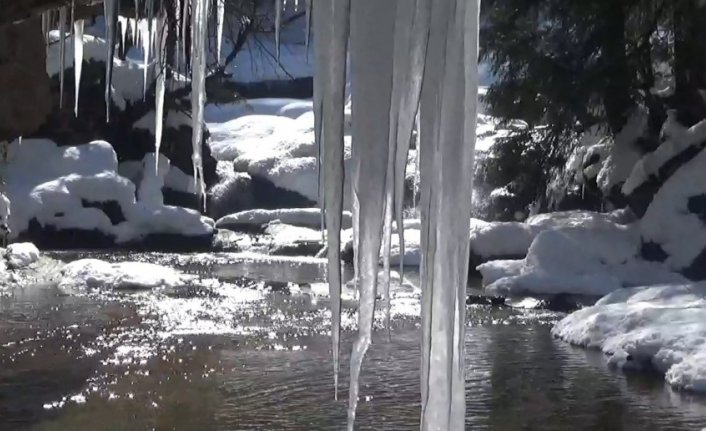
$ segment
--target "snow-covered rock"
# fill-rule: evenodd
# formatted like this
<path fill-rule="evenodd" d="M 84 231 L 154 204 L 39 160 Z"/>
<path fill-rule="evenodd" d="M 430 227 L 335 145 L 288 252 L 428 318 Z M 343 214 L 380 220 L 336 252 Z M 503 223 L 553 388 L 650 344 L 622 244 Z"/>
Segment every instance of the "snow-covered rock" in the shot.
<path fill-rule="evenodd" d="M 665 254 L 665 263 L 675 271 L 684 271 L 690 276 L 700 279 L 706 277 L 703 266 L 706 253 L 706 151 L 702 151 L 673 174 L 655 195 L 640 223 L 640 228 L 644 241 L 659 245 Z"/>
<path fill-rule="evenodd" d="M 161 191 L 169 165 L 168 160 L 160 155 L 161 173 L 158 177 L 154 175 L 155 160 L 153 154 L 146 156 L 139 176 L 140 202 L 136 201 L 136 188 L 132 181 L 119 175 L 117 157 L 111 145 L 103 141 L 96 141 L 79 146 L 59 147 L 52 141 L 40 139 L 24 139 L 21 144 L 17 140 L 8 147 L 8 162 L 4 172 L 7 196 L 14 205 L 9 220 L 12 239 L 28 230 L 31 221 L 35 220 L 39 225 L 60 230 L 71 229 L 85 231 L 96 231 L 121 243 L 138 241 L 151 234 L 163 233 L 187 236 L 208 236 L 214 234 L 213 221 L 203 217 L 198 212 L 184 208 L 163 205 Z M 112 203 L 112 213 L 107 213 L 104 207 Z"/>
<path fill-rule="evenodd" d="M 477 269 L 481 272 L 486 290 L 490 293 L 503 296 L 526 294 L 549 294 L 568 293 L 600 296 L 621 288 L 630 286 L 685 282 L 686 278 L 670 271 L 660 263 L 643 261 L 639 258 L 640 238 L 637 227 L 615 224 L 601 227 L 564 227 L 542 231 L 532 243 L 526 257 L 521 260 L 498 260 L 479 265 Z"/>
<path fill-rule="evenodd" d="M 5 251 L 5 257 L 10 268 L 24 268 L 38 261 L 40 257 L 40 252 L 34 244 L 30 243 L 14 243 L 9 245 Z"/>
<path fill-rule="evenodd" d="M 262 209 L 244 211 L 223 217 L 216 222 L 216 227 L 220 229 L 225 229 L 238 230 L 245 227 L 254 228 L 258 228 L 263 225 L 271 222 L 277 220 L 285 224 L 316 229 L 320 229 L 321 225 L 321 213 L 319 208 L 296 208 L 294 209 L 260 210 Z M 349 229 L 352 225 L 352 215 L 348 212 L 344 212 L 342 220 L 342 229 Z"/>
<path fill-rule="evenodd" d="M 664 373 L 666 382 L 676 388 L 706 393 L 706 283 L 695 284 L 663 285 L 618 290 L 604 297 L 594 305 L 575 312 L 556 324 L 552 331 L 554 335 L 573 344 L 601 350 L 610 356 L 609 362 L 620 367 L 654 370 Z"/>
<path fill-rule="evenodd" d="M 57 282 L 60 289 L 69 291 L 80 289 L 126 289 L 131 290 L 178 286 L 187 282 L 189 278 L 172 269 L 150 263 L 134 262 L 110 263 L 94 259 L 84 259 L 68 263 L 60 272 Z"/>

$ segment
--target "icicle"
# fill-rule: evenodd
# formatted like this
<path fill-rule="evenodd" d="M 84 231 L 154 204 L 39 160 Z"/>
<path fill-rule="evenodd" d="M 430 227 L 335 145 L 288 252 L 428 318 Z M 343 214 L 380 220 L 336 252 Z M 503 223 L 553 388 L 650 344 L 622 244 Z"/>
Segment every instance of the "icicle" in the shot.
<path fill-rule="evenodd" d="M 275 34 L 276 52 L 276 56 L 278 63 L 280 60 L 280 34 L 281 30 L 282 10 L 283 6 L 282 4 L 282 0 L 275 0 Z"/>
<path fill-rule="evenodd" d="M 435 1 L 432 6 L 431 30 L 425 68 L 422 102 L 422 153 L 421 157 L 422 209 L 422 246 L 424 251 L 421 270 L 422 292 L 422 430 L 464 430 L 465 409 L 464 366 L 465 289 L 468 274 L 469 230 L 468 217 L 471 211 L 471 187 L 477 101 L 478 0 Z"/>
<path fill-rule="evenodd" d="M 151 42 L 150 29 L 151 25 L 149 20 L 142 20 L 141 25 L 140 38 L 142 43 L 143 55 L 144 68 L 143 73 L 143 102 L 146 98 L 146 95 L 148 87 L 148 78 L 150 67 L 150 56 Z"/>
<path fill-rule="evenodd" d="M 148 33 L 148 38 L 150 41 L 151 47 L 154 47 L 154 41 L 155 39 L 153 26 L 154 24 L 154 0 L 148 0 L 146 5 L 147 9 Z"/>
<path fill-rule="evenodd" d="M 140 4 L 140 0 L 135 0 L 135 4 L 134 7 L 135 9 L 134 22 L 132 26 L 132 37 L 133 45 L 138 46 L 139 44 L 137 36 L 138 34 L 139 12 Z"/>
<path fill-rule="evenodd" d="M 357 218 L 358 254 L 355 263 L 359 268 L 360 303 L 358 320 L 359 332 L 353 348 L 351 358 L 348 422 L 348 430 L 353 429 L 359 391 L 359 379 L 364 356 L 371 342 L 375 301 L 378 279 L 378 265 L 381 243 L 381 230 L 384 210 L 385 180 L 388 163 L 389 122 L 392 85 L 393 47 L 394 17 L 398 1 L 351 0 L 351 29 L 350 40 L 352 105 L 353 185 L 355 197 L 359 204 L 359 214 Z M 315 26 L 318 35 L 319 28 L 317 21 Z"/>
<path fill-rule="evenodd" d="M 129 19 L 125 17 L 119 16 L 118 19 L 120 24 L 121 36 L 121 46 L 123 55 L 125 55 L 127 51 L 126 45 L 127 27 Z"/>
<path fill-rule="evenodd" d="M 325 179 L 323 190 L 323 200 L 325 204 L 325 217 L 327 234 L 328 262 L 328 278 L 332 318 L 332 345 L 334 368 L 334 394 L 337 399 L 340 344 L 341 293 L 340 233 L 343 205 L 344 183 L 344 113 L 346 78 L 346 53 L 349 24 L 350 0 L 319 1 L 314 9 L 317 28 L 317 69 L 315 103 L 315 115 L 320 114 L 321 119 L 315 126 L 322 154 L 321 174 Z"/>
<path fill-rule="evenodd" d="M 59 14 L 59 30 L 60 52 L 60 92 L 59 105 L 60 111 L 63 106 L 64 88 L 65 77 L 66 55 L 66 33 L 67 11 L 67 7 L 61 7 Z"/>
<path fill-rule="evenodd" d="M 317 150 L 317 189 L 318 201 L 321 212 L 321 223 L 322 241 L 325 241 L 325 194 L 323 189 L 324 185 L 324 172 L 322 164 L 322 149 L 323 115 L 324 77 L 326 73 L 327 56 L 325 44 L 328 39 L 327 32 L 331 30 L 329 25 L 325 22 L 323 12 L 320 7 L 312 10 L 313 6 L 313 0 L 309 0 L 309 11 L 313 16 L 317 30 L 315 35 L 316 53 L 317 58 L 314 79 L 313 103 L 315 120 L 315 143 Z"/>
<path fill-rule="evenodd" d="M 216 0 L 217 6 L 217 11 L 216 15 L 217 27 L 216 33 L 217 43 L 217 59 L 218 65 L 221 65 L 223 32 L 224 28 L 225 10 L 225 0 Z"/>
<path fill-rule="evenodd" d="M 312 10 L 313 0 L 306 0 L 306 6 L 305 4 L 306 9 L 305 13 L 306 17 L 306 28 L 305 43 L 307 55 L 308 56 L 310 42 L 311 32 L 311 22 Z"/>
<path fill-rule="evenodd" d="M 106 113 L 106 122 L 110 122 L 111 89 L 112 85 L 113 67 L 113 62 L 115 47 L 115 40 L 117 16 L 117 0 L 104 0 L 104 14 L 106 30 L 106 42 L 107 46 L 106 53 L 106 74 L 105 91 Z"/>
<path fill-rule="evenodd" d="M 73 39 L 73 33 L 74 27 L 73 25 L 75 21 L 75 0 L 72 0 L 70 14 L 69 29 L 70 33 L 69 37 L 72 41 Z"/>
<path fill-rule="evenodd" d="M 181 56 L 185 64 L 185 74 L 188 74 L 189 70 L 189 63 L 187 60 L 187 55 L 185 39 L 186 39 L 187 30 L 189 14 L 189 8 L 190 0 L 183 0 L 183 12 L 181 15 L 181 38 L 184 39 L 181 43 L 181 47 L 182 51 Z"/>
<path fill-rule="evenodd" d="M 158 30 L 160 30 L 159 45 L 157 50 L 158 62 L 155 104 L 155 172 L 159 176 L 159 158 L 162 135 L 164 116 L 164 105 L 165 89 L 167 69 L 167 46 L 168 28 L 166 15 L 165 13 L 159 21 Z"/>
<path fill-rule="evenodd" d="M 192 157 L 194 174 L 195 188 L 199 192 L 205 206 L 205 188 L 203 176 L 202 158 L 203 112 L 205 100 L 206 49 L 207 28 L 210 0 L 192 0 L 192 26 L 191 30 L 192 52 L 192 92 L 191 96 L 192 112 L 192 142 L 193 152 Z"/>
<path fill-rule="evenodd" d="M 413 192 L 413 209 L 416 217 L 417 211 L 417 192 L 419 185 L 419 171 L 421 139 L 419 110 L 417 110 L 417 115 L 415 115 L 415 128 L 416 132 L 415 143 L 415 160 L 414 169 Z"/>
<path fill-rule="evenodd" d="M 419 104 L 424 66 L 429 34 L 425 29 L 429 26 L 432 0 L 418 0 L 413 14 L 407 15 L 408 8 L 404 7 L 399 11 L 397 25 L 402 27 L 398 35 L 403 38 L 395 42 L 401 46 L 395 48 L 398 54 L 401 50 L 404 55 L 400 71 L 395 70 L 396 78 L 393 85 L 401 84 L 398 114 L 397 120 L 393 123 L 397 129 L 393 134 L 397 142 L 395 146 L 394 173 L 393 177 L 396 218 L 398 229 L 400 256 L 400 274 L 404 274 L 404 258 L 405 250 L 403 216 L 404 184 L 410 144 L 412 137 L 417 110 Z"/>
<path fill-rule="evenodd" d="M 75 83 L 75 103 L 74 108 L 75 116 L 78 117 L 78 113 L 80 89 L 82 68 L 84 53 L 84 20 L 80 20 L 73 23 L 74 31 L 73 47 L 74 49 L 74 61 Z"/>

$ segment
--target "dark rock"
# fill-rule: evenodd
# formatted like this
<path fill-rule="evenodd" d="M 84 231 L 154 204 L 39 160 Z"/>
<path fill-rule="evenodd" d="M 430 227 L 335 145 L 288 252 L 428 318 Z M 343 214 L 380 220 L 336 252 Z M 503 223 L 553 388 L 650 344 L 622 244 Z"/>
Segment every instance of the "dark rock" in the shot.
<path fill-rule="evenodd" d="M 115 242 L 113 237 L 97 230 L 69 229 L 58 230 L 53 226 L 49 225 L 43 226 L 34 217 L 29 223 L 28 229 L 24 232 L 20 233 L 18 237 L 18 242 L 31 242 L 41 249 L 73 249 L 96 248 L 112 248 L 116 246 Z"/>
<path fill-rule="evenodd" d="M 177 191 L 166 187 L 162 189 L 164 204 L 167 205 L 182 207 L 192 209 L 198 211 L 202 210 L 199 204 L 199 197 L 192 193 Z"/>
<path fill-rule="evenodd" d="M 110 220 L 113 225 L 116 225 L 125 221 L 126 219 L 123 213 L 122 209 L 120 205 L 117 201 L 113 200 L 106 201 L 102 202 L 92 202 L 82 199 L 82 206 L 86 208 L 96 208 L 102 211 Z"/>
<path fill-rule="evenodd" d="M 690 212 L 697 215 L 702 221 L 706 222 L 706 193 L 701 195 L 693 196 L 688 199 L 687 207 Z"/>
<path fill-rule="evenodd" d="M 19 136 L 28 136 L 43 124 L 52 109 L 50 87 L 50 82 L 46 72 L 46 47 L 40 19 L 34 18 L 19 23 L 0 26 L 0 141 L 10 141 Z M 6 7 L 11 7 L 3 2 L 3 15 Z"/>
<path fill-rule="evenodd" d="M 683 275 L 691 280 L 696 281 L 701 281 L 706 280 L 706 249 L 704 249 L 692 262 L 687 268 L 681 271 Z"/>
<path fill-rule="evenodd" d="M 566 313 L 572 312 L 582 307 L 578 302 L 573 296 L 568 294 L 560 293 L 543 300 L 541 302 L 540 308 L 545 309 L 550 311 Z"/>
<path fill-rule="evenodd" d="M 214 238 L 214 234 L 197 236 L 188 236 L 170 233 L 154 233 L 145 236 L 139 241 L 124 244 L 123 247 L 133 250 L 171 252 L 181 252 L 208 251 L 212 249 Z"/>
<path fill-rule="evenodd" d="M 298 193 L 280 188 L 276 186 L 268 180 L 259 176 L 253 175 L 251 181 L 251 193 L 253 197 L 252 208 L 246 209 L 268 209 L 291 208 L 310 208 L 316 206 L 316 203 L 303 196 Z"/>
<path fill-rule="evenodd" d="M 237 82 L 233 84 L 234 90 L 239 96 L 247 99 L 268 97 L 302 99 L 308 99 L 313 97 L 313 78 L 309 77 L 297 78 L 286 80 L 280 80 L 264 81 L 248 83 L 239 83 Z"/>
<path fill-rule="evenodd" d="M 269 254 L 277 256 L 315 256 L 320 252 L 323 247 L 322 243 L 318 241 L 298 241 L 292 244 L 279 244 L 270 248 Z"/>
<path fill-rule="evenodd" d="M 641 250 L 641 257 L 647 261 L 658 262 L 664 262 L 668 257 L 668 255 L 661 246 L 660 244 L 651 241 L 647 242 L 642 241 Z"/>
<path fill-rule="evenodd" d="M 249 175 L 235 175 L 220 180 L 209 192 L 208 197 L 208 205 L 207 210 L 210 217 L 217 219 L 227 215 L 255 208 L 255 203 L 256 199 L 253 193 L 252 180 Z"/>

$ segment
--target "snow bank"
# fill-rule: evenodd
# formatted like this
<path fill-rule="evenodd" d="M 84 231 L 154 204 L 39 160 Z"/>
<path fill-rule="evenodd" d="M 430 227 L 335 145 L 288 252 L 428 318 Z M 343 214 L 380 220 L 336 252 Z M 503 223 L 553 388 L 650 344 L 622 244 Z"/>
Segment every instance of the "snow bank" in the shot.
<path fill-rule="evenodd" d="M 95 259 L 82 259 L 68 264 L 61 270 L 57 282 L 61 290 L 89 289 L 150 289 L 164 287 L 172 287 L 186 283 L 187 277 L 170 268 L 148 263 L 138 262 L 126 262 L 113 264 Z"/>
<path fill-rule="evenodd" d="M 258 227 L 276 220 L 282 223 L 296 226 L 320 229 L 321 225 L 321 213 L 319 208 L 308 208 L 304 209 L 250 210 L 237 213 L 223 217 L 216 222 L 216 227 L 220 229 L 237 229 L 243 226 L 251 226 Z M 349 229 L 352 225 L 352 215 L 348 212 L 344 212 L 342 222 L 342 229 Z"/>
<path fill-rule="evenodd" d="M 706 283 L 699 284 L 663 285 L 619 290 L 604 297 L 593 306 L 575 312 L 556 324 L 552 331 L 554 335 L 573 344 L 601 350 L 611 356 L 610 363 L 627 368 L 651 368 L 665 374 L 665 379 L 672 387 L 706 393 Z"/>
<path fill-rule="evenodd" d="M 682 270 L 691 265 L 694 260 L 706 249 L 706 220 L 704 219 L 706 207 L 690 208 L 692 199 L 698 199 L 706 196 L 706 152 L 704 150 L 678 170 L 671 177 L 657 192 L 640 223 L 641 231 L 645 240 L 659 244 L 668 256 L 665 263 L 674 270 Z"/>
<path fill-rule="evenodd" d="M 616 224 L 600 227 L 561 227 L 543 231 L 533 241 L 525 258 L 521 260 L 501 260 L 488 262 L 478 266 L 488 293 L 509 296 L 524 294 L 550 294 L 565 293 L 595 295 L 602 295 L 624 287 L 663 283 L 686 282 L 682 276 L 671 272 L 660 263 L 646 262 L 639 259 L 640 237 L 636 227 Z"/>
<path fill-rule="evenodd" d="M 213 233 L 213 221 L 202 217 L 198 212 L 183 208 L 162 205 L 161 189 L 166 181 L 165 173 L 170 171 L 169 162 L 164 156 L 160 156 L 161 175 L 154 175 L 155 162 L 153 153 L 143 160 L 139 177 L 140 201 L 136 201 L 134 183 L 119 175 L 117 157 L 111 145 L 103 141 L 95 141 L 88 144 L 70 147 L 59 147 L 52 141 L 40 139 L 24 139 L 21 144 L 16 140 L 8 148 L 8 163 L 4 174 L 7 196 L 14 205 L 9 220 L 12 239 L 27 230 L 32 219 L 36 219 L 41 225 L 64 229 L 96 230 L 113 237 L 119 242 L 133 241 L 154 233 L 171 233 L 189 236 L 209 235 Z M 123 220 L 111 220 L 106 213 L 92 205 L 115 201 L 121 211 Z M 128 169 L 122 169 L 135 171 L 135 165 Z"/>
<path fill-rule="evenodd" d="M 574 211 L 558 212 L 536 215 L 531 217 L 525 222 L 487 222 L 476 219 L 471 219 L 471 226 L 470 243 L 472 253 L 484 260 L 501 257 L 518 257 L 525 256 L 535 238 L 543 231 L 560 228 L 581 227 L 588 229 L 611 229 L 617 224 L 622 225 L 632 221 L 632 217 L 629 212 L 619 210 L 611 213 L 599 213 L 587 211 Z"/>
<path fill-rule="evenodd" d="M 24 268 L 38 261 L 40 256 L 40 252 L 34 244 L 30 243 L 15 243 L 9 245 L 5 251 L 5 257 L 9 264 L 10 268 Z"/>

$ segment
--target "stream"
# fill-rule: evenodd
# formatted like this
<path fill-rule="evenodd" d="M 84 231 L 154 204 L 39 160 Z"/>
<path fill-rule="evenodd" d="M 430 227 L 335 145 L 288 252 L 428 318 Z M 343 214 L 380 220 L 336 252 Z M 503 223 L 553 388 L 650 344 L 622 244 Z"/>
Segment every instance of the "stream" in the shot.
<path fill-rule="evenodd" d="M 330 351 L 328 302 L 324 285 L 315 283 L 321 276 L 318 263 L 245 261 L 236 264 L 199 266 L 193 255 L 110 253 L 112 260 L 143 260 L 172 265 L 201 274 L 203 281 L 196 287 L 149 292 L 82 292 L 69 295 L 50 285 L 35 285 L 0 292 L 0 430 L 336 430 L 345 428 L 349 355 L 357 317 L 351 296 L 344 303 L 341 380 L 343 399 L 334 402 Z M 466 354 L 467 430 L 699 430 L 706 426 L 706 397 L 674 392 L 666 386 L 660 376 L 632 374 L 608 368 L 602 354 L 572 347 L 551 337 L 550 328 L 561 314 L 546 311 L 473 305 L 467 307 Z M 378 320 L 374 342 L 365 359 L 357 424 L 359 429 L 384 430 L 415 430 L 419 422 L 419 291 L 408 286 L 394 288 L 392 341 Z M 107 258 L 107 253 L 54 253 L 65 261 L 87 256 Z M 416 285 L 414 272 L 405 275 Z"/>

